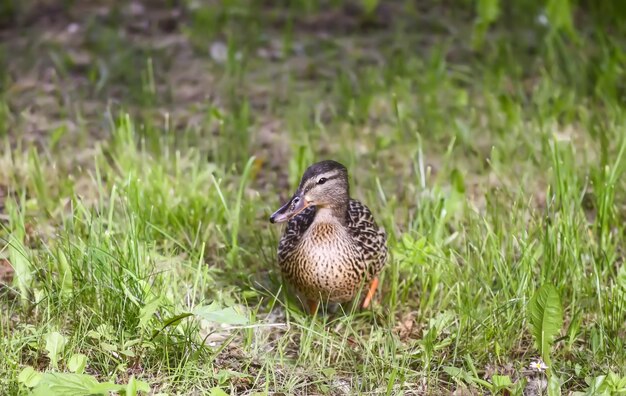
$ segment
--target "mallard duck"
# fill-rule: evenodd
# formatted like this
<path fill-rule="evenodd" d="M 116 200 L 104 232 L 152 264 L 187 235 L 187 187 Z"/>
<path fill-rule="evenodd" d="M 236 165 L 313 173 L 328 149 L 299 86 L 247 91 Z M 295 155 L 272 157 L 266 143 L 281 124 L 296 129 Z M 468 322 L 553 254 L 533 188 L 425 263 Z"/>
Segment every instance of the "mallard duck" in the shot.
<path fill-rule="evenodd" d="M 350 198 L 349 191 L 348 173 L 345 166 L 335 161 L 327 160 L 312 165 L 304 172 L 297 190 L 290 200 L 275 212 L 269 219 L 271 223 L 287 222 L 287 226 L 280 240 L 278 248 L 278 262 L 284 277 L 306 300 L 311 314 L 317 311 L 320 300 L 337 303 L 343 303 L 354 299 L 362 284 L 370 284 L 362 304 L 362 308 L 368 308 L 378 286 L 378 275 L 386 263 L 388 254 L 385 231 L 377 225 L 369 208 L 357 200 Z"/>

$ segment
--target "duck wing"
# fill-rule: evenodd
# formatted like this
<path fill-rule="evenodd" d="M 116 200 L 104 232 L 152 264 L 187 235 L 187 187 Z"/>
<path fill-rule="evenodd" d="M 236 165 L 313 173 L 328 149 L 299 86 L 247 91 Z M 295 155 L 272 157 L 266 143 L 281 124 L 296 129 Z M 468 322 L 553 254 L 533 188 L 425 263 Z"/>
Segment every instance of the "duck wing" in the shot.
<path fill-rule="evenodd" d="M 384 229 L 377 225 L 369 208 L 358 200 L 350 199 L 348 210 L 348 228 L 351 235 L 357 244 L 362 255 L 363 261 L 367 266 L 372 277 L 379 273 L 385 264 L 388 256 L 387 237 Z"/>

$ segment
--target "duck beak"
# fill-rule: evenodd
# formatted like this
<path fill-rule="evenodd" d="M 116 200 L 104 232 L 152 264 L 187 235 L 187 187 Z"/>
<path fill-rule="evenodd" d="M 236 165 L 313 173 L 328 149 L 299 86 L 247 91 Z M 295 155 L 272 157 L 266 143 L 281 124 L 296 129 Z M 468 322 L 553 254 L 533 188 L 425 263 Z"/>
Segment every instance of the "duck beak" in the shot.
<path fill-rule="evenodd" d="M 296 193 L 288 202 L 273 213 L 269 219 L 270 223 L 278 223 L 285 222 L 289 220 L 298 214 L 309 206 L 309 204 L 305 198 Z"/>

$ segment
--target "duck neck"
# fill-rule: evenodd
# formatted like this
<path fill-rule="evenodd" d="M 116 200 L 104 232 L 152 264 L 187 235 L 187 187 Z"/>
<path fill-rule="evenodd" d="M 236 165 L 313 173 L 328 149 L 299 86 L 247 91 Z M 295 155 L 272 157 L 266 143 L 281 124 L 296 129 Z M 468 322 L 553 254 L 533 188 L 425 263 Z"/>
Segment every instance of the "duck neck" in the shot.
<path fill-rule="evenodd" d="M 326 223 L 338 222 L 342 225 L 346 225 L 348 216 L 347 211 L 347 202 L 339 205 L 318 207 L 316 211 L 315 222 Z"/>

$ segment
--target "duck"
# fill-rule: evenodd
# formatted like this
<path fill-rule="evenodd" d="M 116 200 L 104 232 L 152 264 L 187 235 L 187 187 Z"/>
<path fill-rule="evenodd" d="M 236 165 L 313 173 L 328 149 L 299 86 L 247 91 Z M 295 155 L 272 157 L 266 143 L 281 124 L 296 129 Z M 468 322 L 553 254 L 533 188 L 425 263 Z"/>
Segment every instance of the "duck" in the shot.
<path fill-rule="evenodd" d="M 270 223 L 287 223 L 278 244 L 278 263 L 283 277 L 295 290 L 307 305 L 311 315 L 318 311 L 320 301 L 342 303 L 352 301 L 359 295 L 362 287 L 367 285 L 367 292 L 361 304 L 362 310 L 369 307 L 378 287 L 380 273 L 388 260 L 387 236 L 385 230 L 377 224 L 371 211 L 366 205 L 350 196 L 348 171 L 344 165 L 333 160 L 326 160 L 310 165 L 302 175 L 298 188 L 291 198 L 270 216 Z"/>

